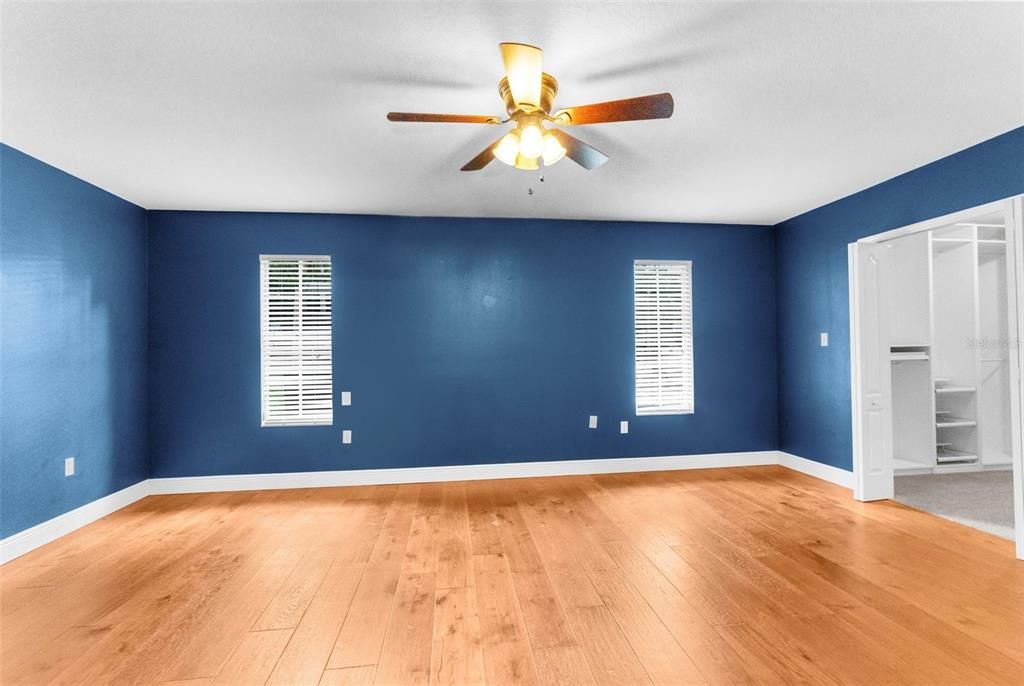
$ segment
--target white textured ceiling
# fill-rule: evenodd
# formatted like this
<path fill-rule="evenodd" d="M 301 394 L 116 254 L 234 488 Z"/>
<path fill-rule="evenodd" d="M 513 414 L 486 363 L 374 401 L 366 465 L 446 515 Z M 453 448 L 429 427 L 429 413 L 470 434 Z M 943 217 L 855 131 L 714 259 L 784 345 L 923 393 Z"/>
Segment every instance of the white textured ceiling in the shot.
<path fill-rule="evenodd" d="M 919 4 L 519 3 L 30 3 L 2 3 L 2 140 L 147 208 L 160 208 L 774 223 L 1024 124 L 1024 3 L 1020 2 Z M 578 127 L 571 132 L 612 156 L 608 164 L 590 173 L 566 160 L 546 171 L 545 181 L 495 162 L 482 172 L 461 174 L 459 167 L 502 133 L 493 126 L 388 123 L 387 110 L 501 114 L 499 41 L 529 42 L 544 48 L 544 68 L 559 79 L 561 107 L 665 91 L 674 94 L 677 112 L 671 120 Z"/>

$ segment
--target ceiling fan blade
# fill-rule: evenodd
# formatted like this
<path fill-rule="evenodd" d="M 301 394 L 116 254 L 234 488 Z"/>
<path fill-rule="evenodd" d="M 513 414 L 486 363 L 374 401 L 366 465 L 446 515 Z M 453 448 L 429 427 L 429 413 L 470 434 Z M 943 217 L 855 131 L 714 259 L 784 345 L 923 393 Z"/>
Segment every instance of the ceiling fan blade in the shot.
<path fill-rule="evenodd" d="M 421 113 L 389 112 L 387 115 L 387 120 L 395 122 L 426 122 L 449 123 L 488 124 L 501 124 L 501 118 L 491 116 Z"/>
<path fill-rule="evenodd" d="M 535 107 L 541 107 L 542 52 L 539 48 L 526 44 L 505 42 L 500 44 L 501 52 L 512 97 L 516 105 L 526 104 Z"/>
<path fill-rule="evenodd" d="M 568 108 L 561 110 L 553 116 L 559 125 L 578 125 L 668 118 L 672 116 L 674 109 L 674 101 L 670 93 L 659 94 Z"/>
<path fill-rule="evenodd" d="M 460 170 L 465 172 L 470 171 L 477 171 L 482 169 L 490 163 L 495 157 L 493 151 L 501 140 L 500 138 L 492 143 L 486 148 L 464 165 Z"/>
<path fill-rule="evenodd" d="M 609 157 L 595 148 L 564 132 L 556 129 L 549 130 L 566 150 L 566 156 L 587 170 L 595 169 L 608 161 Z"/>

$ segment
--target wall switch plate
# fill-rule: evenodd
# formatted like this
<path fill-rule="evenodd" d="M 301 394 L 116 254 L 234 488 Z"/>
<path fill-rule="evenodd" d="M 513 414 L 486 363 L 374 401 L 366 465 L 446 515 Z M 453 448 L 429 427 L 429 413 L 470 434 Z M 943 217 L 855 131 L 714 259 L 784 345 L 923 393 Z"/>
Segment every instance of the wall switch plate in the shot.
<path fill-rule="evenodd" d="M 595 415 L 589 415 L 588 428 L 591 429 L 596 429 L 598 426 L 598 417 Z"/>
<path fill-rule="evenodd" d="M 352 404 L 351 395 L 351 391 L 343 391 L 341 394 L 341 406 L 349 406 Z"/>
<path fill-rule="evenodd" d="M 629 434 L 629 422 L 623 419 L 620 423 L 620 434 Z"/>
<path fill-rule="evenodd" d="M 342 434 L 342 438 L 343 444 L 352 444 L 352 430 L 343 430 Z"/>
<path fill-rule="evenodd" d="M 75 473 L 75 457 L 69 457 L 64 459 L 64 475 L 67 477 L 73 476 Z"/>
<path fill-rule="evenodd" d="M 822 332 L 820 335 L 820 347 L 828 347 L 829 343 L 829 334 L 826 332 Z"/>

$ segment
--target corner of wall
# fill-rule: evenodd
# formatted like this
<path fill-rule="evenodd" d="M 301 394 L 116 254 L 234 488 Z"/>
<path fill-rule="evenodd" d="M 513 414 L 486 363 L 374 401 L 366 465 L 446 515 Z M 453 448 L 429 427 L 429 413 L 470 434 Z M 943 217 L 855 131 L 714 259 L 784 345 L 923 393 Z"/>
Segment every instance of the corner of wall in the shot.
<path fill-rule="evenodd" d="M 145 474 L 147 479 L 151 478 L 153 473 L 153 451 L 151 426 L 152 422 L 151 410 L 152 406 L 150 390 L 151 386 L 152 368 L 150 361 L 151 337 L 150 304 L 151 300 L 150 285 L 150 209 L 143 208 L 144 214 L 143 228 L 145 232 L 145 282 L 144 286 L 146 307 L 145 314 L 146 320 L 145 335 L 146 365 L 145 392 L 144 396 L 146 421 L 145 428 L 145 443 L 146 447 L 145 464 Z"/>
<path fill-rule="evenodd" d="M 782 396 L 780 392 L 781 368 L 780 362 L 781 358 L 780 353 L 781 348 L 780 327 L 779 319 L 780 315 L 779 280 L 780 271 L 779 252 L 779 227 L 781 222 L 771 226 L 771 243 L 774 281 L 773 286 L 775 354 L 775 424 L 776 428 L 775 435 L 775 450 L 782 450 L 782 442 L 781 423 L 783 414 L 782 401 Z"/>

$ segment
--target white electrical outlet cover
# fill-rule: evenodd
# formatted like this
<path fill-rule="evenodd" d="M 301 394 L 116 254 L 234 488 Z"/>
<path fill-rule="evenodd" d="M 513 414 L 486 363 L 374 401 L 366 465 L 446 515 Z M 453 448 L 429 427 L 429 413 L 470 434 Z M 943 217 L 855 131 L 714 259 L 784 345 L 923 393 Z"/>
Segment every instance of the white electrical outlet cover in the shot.
<path fill-rule="evenodd" d="M 352 444 L 352 430 L 343 430 L 342 441 L 343 439 L 343 444 Z"/>
<path fill-rule="evenodd" d="M 342 406 L 350 406 L 352 402 L 351 399 L 351 391 L 343 391 L 341 395 L 341 402 Z"/>
<path fill-rule="evenodd" d="M 589 416 L 588 428 L 592 429 L 596 429 L 598 425 L 598 417 L 594 415 Z"/>
<path fill-rule="evenodd" d="M 64 475 L 67 477 L 74 475 L 75 471 L 75 457 L 69 457 L 64 459 Z"/>
<path fill-rule="evenodd" d="M 820 347 L 828 347 L 829 343 L 829 334 L 826 332 L 822 332 L 820 335 Z"/>
<path fill-rule="evenodd" d="M 625 420 L 620 421 L 620 434 L 629 434 L 629 422 Z"/>

